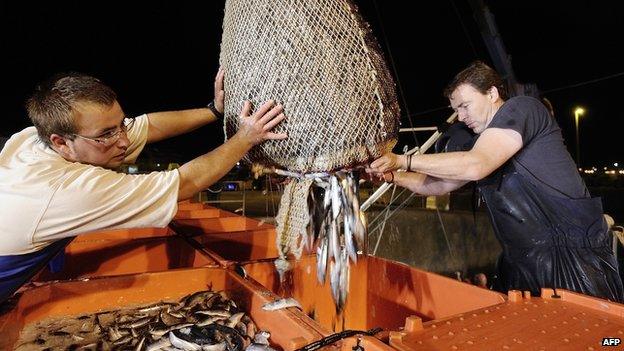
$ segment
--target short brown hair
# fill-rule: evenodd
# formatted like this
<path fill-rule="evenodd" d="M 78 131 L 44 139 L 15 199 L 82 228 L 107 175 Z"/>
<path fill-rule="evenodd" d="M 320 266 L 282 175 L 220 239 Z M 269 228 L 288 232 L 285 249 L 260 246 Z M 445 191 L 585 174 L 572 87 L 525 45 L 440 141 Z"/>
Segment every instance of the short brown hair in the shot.
<path fill-rule="evenodd" d="M 466 68 L 457 74 L 444 90 L 444 96 L 450 98 L 453 92 L 462 84 L 469 84 L 483 94 L 486 94 L 489 89 L 493 86 L 497 88 L 500 97 L 504 100 L 508 98 L 506 88 L 502 79 L 498 73 L 492 68 L 481 61 L 475 61 Z"/>
<path fill-rule="evenodd" d="M 90 102 L 108 106 L 112 105 L 117 99 L 115 92 L 109 87 L 96 78 L 90 76 L 72 72 L 56 75 L 50 79 L 38 85 L 31 97 L 27 100 L 26 107 L 29 117 L 37 130 L 41 141 L 50 146 L 49 138 L 52 134 L 67 135 L 76 133 L 76 127 L 74 121 L 75 104 L 79 102 Z"/>

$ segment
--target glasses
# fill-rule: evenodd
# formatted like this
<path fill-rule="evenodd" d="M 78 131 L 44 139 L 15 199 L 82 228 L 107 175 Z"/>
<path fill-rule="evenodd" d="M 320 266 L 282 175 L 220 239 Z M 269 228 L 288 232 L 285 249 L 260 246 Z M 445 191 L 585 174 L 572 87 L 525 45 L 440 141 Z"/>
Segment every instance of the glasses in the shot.
<path fill-rule="evenodd" d="M 126 133 L 131 129 L 135 122 L 134 118 L 125 118 L 119 128 L 115 130 L 105 133 L 97 137 L 89 137 L 83 136 L 79 134 L 72 134 L 72 136 L 77 137 L 95 142 L 104 146 L 110 146 L 116 143 L 119 139 L 122 133 Z"/>

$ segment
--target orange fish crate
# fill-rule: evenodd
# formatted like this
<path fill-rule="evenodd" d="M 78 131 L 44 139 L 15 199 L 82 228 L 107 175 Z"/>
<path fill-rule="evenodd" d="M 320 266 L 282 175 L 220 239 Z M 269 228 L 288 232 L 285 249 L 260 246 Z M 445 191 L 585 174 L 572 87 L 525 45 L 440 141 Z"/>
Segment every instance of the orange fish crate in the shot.
<path fill-rule="evenodd" d="M 204 267 L 151 273 L 96 278 L 85 281 L 68 281 L 51 283 L 26 289 L 19 295 L 13 307 L 0 314 L 0 350 L 13 349 L 20 333 L 25 325 L 53 317 L 70 316 L 158 302 L 165 300 L 176 300 L 190 293 L 210 289 L 215 291 L 226 290 L 231 297 L 243 310 L 247 312 L 261 330 L 270 331 L 273 345 L 284 350 L 293 350 L 308 344 L 323 337 L 318 331 L 303 320 L 308 318 L 296 308 L 291 308 L 273 311 L 264 311 L 261 306 L 271 301 L 274 295 L 263 293 L 263 289 L 254 282 L 244 279 L 232 271 L 224 268 Z"/>
<path fill-rule="evenodd" d="M 104 232 L 79 236 L 66 247 L 63 269 L 59 272 L 53 273 L 45 269 L 33 280 L 38 281 L 63 280 L 79 278 L 150 272 L 179 268 L 210 266 L 218 266 L 217 262 L 206 255 L 194 249 L 184 238 L 173 235 L 161 237 L 146 237 L 135 239 L 126 239 L 125 237 L 134 237 L 132 229 L 122 231 Z M 137 231 L 145 232 L 144 228 Z M 162 231 L 168 233 L 172 231 Z M 117 234 L 122 234 L 118 238 Z"/>
<path fill-rule="evenodd" d="M 251 218 L 241 216 L 225 211 L 219 210 L 220 217 L 188 218 L 176 217 L 170 225 L 176 232 L 188 239 L 193 246 L 207 253 L 221 265 L 228 266 L 241 262 L 277 257 L 278 253 L 276 247 L 276 235 L 274 226 Z M 210 207 L 204 205 L 206 211 Z"/>
<path fill-rule="evenodd" d="M 370 256 L 360 256 L 357 265 L 351 265 L 348 297 L 343 311 L 338 314 L 335 309 L 328 280 L 324 285 L 318 284 L 316 276 L 316 257 L 311 254 L 294 263 L 293 269 L 287 273 L 285 283 L 281 285 L 272 260 L 266 260 L 242 264 L 243 273 L 278 295 L 293 297 L 302 304 L 304 313 L 312 318 L 310 322 L 325 336 L 348 329 L 363 330 L 380 327 L 386 331 L 376 336 L 388 343 L 389 331 L 402 329 L 407 317 L 416 316 L 427 321 L 445 318 L 481 308 L 494 306 L 505 302 L 505 295 L 460 282 L 439 275 L 416 269 L 400 263 Z M 366 336 L 365 340 L 373 339 Z M 349 343 L 354 342 L 352 337 Z"/>
<path fill-rule="evenodd" d="M 237 216 L 231 213 L 205 204 L 199 203 L 193 203 L 185 201 L 178 203 L 178 210 L 175 216 L 175 219 L 196 219 L 217 218 L 222 217 Z"/>

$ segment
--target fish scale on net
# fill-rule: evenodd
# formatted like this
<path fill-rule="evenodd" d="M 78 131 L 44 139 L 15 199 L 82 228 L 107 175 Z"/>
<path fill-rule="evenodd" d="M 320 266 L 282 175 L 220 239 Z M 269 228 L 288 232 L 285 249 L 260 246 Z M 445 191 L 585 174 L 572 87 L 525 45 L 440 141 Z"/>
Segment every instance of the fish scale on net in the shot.
<path fill-rule="evenodd" d="M 250 348 L 254 350 L 258 349 L 257 343 L 253 341 L 257 333 L 269 334 L 258 330 L 251 318 L 237 307 L 236 303 L 228 298 L 224 292 L 200 291 L 186 296 L 175 302 L 164 302 L 131 308 L 100 312 L 92 315 L 83 315 L 39 322 L 25 327 L 20 337 L 16 351 L 39 350 L 146 350 L 150 351 L 165 350 L 241 351 Z"/>

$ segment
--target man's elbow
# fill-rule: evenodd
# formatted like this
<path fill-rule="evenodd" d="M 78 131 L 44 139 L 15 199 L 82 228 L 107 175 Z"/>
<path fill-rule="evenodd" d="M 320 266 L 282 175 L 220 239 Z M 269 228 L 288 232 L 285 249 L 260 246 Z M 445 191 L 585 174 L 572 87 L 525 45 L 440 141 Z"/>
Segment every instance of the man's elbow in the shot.
<path fill-rule="evenodd" d="M 469 181 L 478 181 L 488 176 L 491 172 L 490 170 L 480 164 L 476 164 L 472 166 L 467 168 L 464 172 L 464 180 Z"/>
<path fill-rule="evenodd" d="M 194 192 L 190 189 L 189 188 L 184 186 L 180 186 L 178 190 L 178 201 L 183 201 L 191 198 L 194 194 Z"/>
<path fill-rule="evenodd" d="M 185 172 L 180 172 L 180 178 L 178 192 L 178 201 L 182 201 L 190 198 L 202 189 L 195 183 L 193 178 L 189 177 Z"/>

